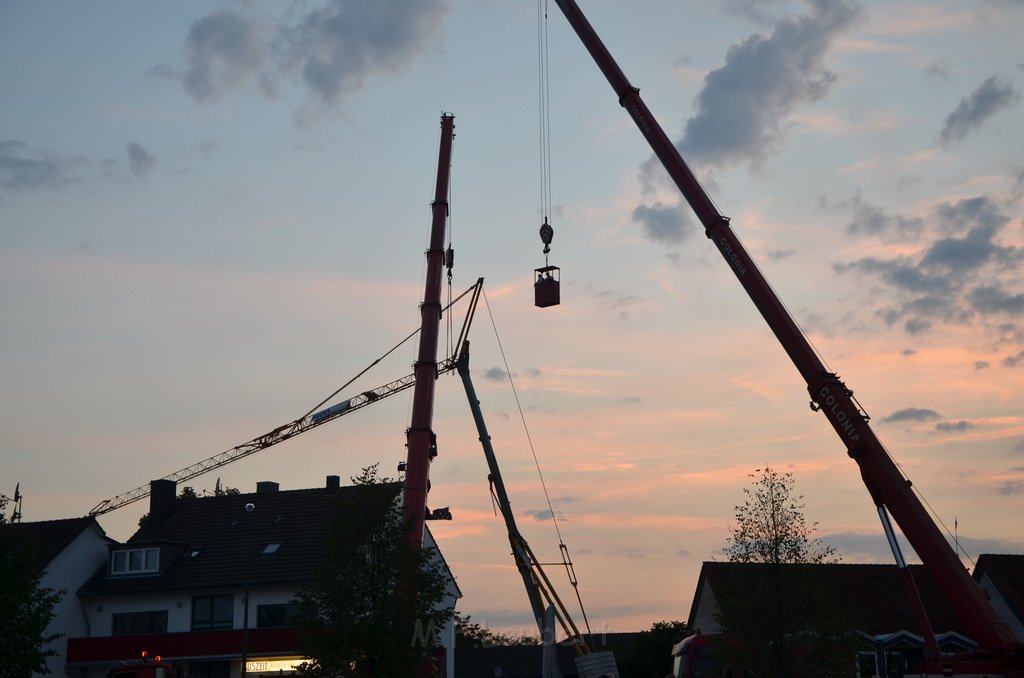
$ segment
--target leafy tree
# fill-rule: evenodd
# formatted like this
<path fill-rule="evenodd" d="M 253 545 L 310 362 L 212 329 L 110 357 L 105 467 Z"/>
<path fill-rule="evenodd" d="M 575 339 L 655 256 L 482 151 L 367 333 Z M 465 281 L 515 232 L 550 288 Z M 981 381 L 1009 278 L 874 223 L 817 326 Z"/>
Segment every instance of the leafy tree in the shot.
<path fill-rule="evenodd" d="M 45 660 L 57 654 L 46 646 L 58 638 L 58 634 L 49 634 L 45 632 L 54 617 L 54 607 L 63 594 L 40 585 L 41 573 L 30 547 L 19 535 L 17 526 L 9 523 L 3 513 L 7 500 L 0 497 L 0 659 L 0 678 L 28 678 L 34 673 L 50 673 Z"/>
<path fill-rule="evenodd" d="M 729 541 L 724 551 L 735 566 L 723 568 L 724 576 L 714 591 L 719 609 L 718 621 L 724 640 L 718 647 L 719 664 L 779 678 L 814 676 L 850 676 L 858 643 L 835 594 L 821 578 L 819 564 L 833 564 L 839 561 L 834 548 L 813 537 L 817 524 L 808 525 L 803 514 L 803 496 L 795 493 L 792 473 L 781 474 L 766 466 L 759 476 L 751 473 L 752 487 L 744 488 L 745 502 L 735 507 L 735 525 L 731 526 Z"/>
<path fill-rule="evenodd" d="M 413 547 L 396 499 L 401 485 L 390 479 L 378 477 L 376 464 L 351 480 L 362 488 L 359 493 L 341 493 L 339 516 L 328 529 L 322 563 L 314 582 L 297 594 L 296 622 L 300 629 L 306 661 L 301 668 L 304 674 L 317 677 L 398 676 L 421 675 L 444 624 L 449 620 L 452 612 L 441 608 L 447 582 L 431 550 Z"/>
<path fill-rule="evenodd" d="M 753 486 L 742 489 L 746 497 L 744 504 L 735 506 L 735 525 L 731 526 L 729 543 L 724 550 L 730 561 L 748 563 L 819 563 L 838 562 L 834 547 L 826 544 L 820 539 L 811 537 L 817 528 L 817 522 L 808 526 L 803 514 L 804 506 L 803 495 L 794 495 L 794 479 L 792 473 L 781 474 L 767 466 L 758 477 L 753 473 L 747 476 L 753 480 Z"/>
<path fill-rule="evenodd" d="M 472 647 L 476 648 L 498 646 L 526 646 L 539 645 L 541 642 L 539 637 L 531 634 L 515 634 L 495 633 L 477 623 L 471 621 L 471 615 L 463 616 L 456 611 L 455 616 L 455 638 L 457 647 Z"/>
<path fill-rule="evenodd" d="M 628 650 L 615 658 L 621 675 L 639 678 L 661 678 L 671 673 L 673 660 L 670 653 L 673 647 L 687 635 L 686 621 L 659 621 L 654 623 L 650 629 L 642 631 L 636 643 Z"/>

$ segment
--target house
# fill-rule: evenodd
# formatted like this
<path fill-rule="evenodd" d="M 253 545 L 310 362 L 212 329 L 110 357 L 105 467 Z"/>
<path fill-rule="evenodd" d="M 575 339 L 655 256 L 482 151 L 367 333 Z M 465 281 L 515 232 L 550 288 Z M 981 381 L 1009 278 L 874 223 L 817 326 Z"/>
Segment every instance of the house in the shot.
<path fill-rule="evenodd" d="M 897 566 L 877 564 L 781 564 L 781 573 L 791 582 L 810 582 L 828 592 L 838 613 L 864 640 L 857 661 L 859 676 L 886 675 L 886 667 L 908 666 L 923 656 L 924 638 L 909 601 L 905 583 Z M 750 586 L 764 578 L 771 565 L 757 563 L 703 562 L 688 620 L 688 627 L 704 633 L 719 632 L 718 620 L 724 592 L 737 586 Z M 945 595 L 922 565 L 910 565 L 909 569 L 942 652 L 959 652 L 975 648 L 976 644 L 967 636 L 967 629 Z"/>
<path fill-rule="evenodd" d="M 54 607 L 54 618 L 45 633 L 59 636 L 46 647 L 55 654 L 46 660 L 49 674 L 59 676 L 64 673 L 66 639 L 88 633 L 88 622 L 86 614 L 75 594 L 77 590 L 100 564 L 106 561 L 109 544 L 114 543 L 105 533 L 93 516 L 78 518 L 31 522 L 20 522 L 12 524 L 23 543 L 27 544 L 35 557 L 37 571 L 42 572 L 39 586 L 63 593 Z"/>
<path fill-rule="evenodd" d="M 88 619 L 89 633 L 68 639 L 67 667 L 78 678 L 99 678 L 118 662 L 137 659 L 145 652 L 173 663 L 181 675 L 197 678 L 230 678 L 293 674 L 293 666 L 301 661 L 298 631 L 290 622 L 293 599 L 300 588 L 312 581 L 320 560 L 328 526 L 340 515 L 340 497 L 357 501 L 366 486 L 341 486 L 338 476 L 329 476 L 321 488 L 282 491 L 276 482 L 258 482 L 256 493 L 179 499 L 174 481 L 160 480 L 151 483 L 150 510 L 138 531 L 124 544 L 112 545 L 104 563 L 76 593 Z M 448 659 L 448 676 L 452 677 L 454 626 L 451 622 L 441 635 Z M 452 608 L 460 594 L 442 558 L 449 583 L 445 605 Z M 435 546 L 428 530 L 424 545 Z"/>
<path fill-rule="evenodd" d="M 1024 555 L 1014 554 L 981 554 L 977 562 L 973 574 L 974 578 L 982 589 L 987 592 L 993 607 L 1014 633 L 1018 641 L 1024 642 Z"/>

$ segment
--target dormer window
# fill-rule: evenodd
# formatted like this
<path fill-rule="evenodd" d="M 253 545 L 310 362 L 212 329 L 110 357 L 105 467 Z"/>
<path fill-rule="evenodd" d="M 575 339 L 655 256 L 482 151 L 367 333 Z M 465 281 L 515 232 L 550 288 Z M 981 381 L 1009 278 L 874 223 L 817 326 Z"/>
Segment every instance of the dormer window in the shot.
<path fill-rule="evenodd" d="M 159 566 L 159 548 L 137 548 L 114 551 L 111 556 L 110 569 L 110 575 L 123 575 L 157 573 Z"/>

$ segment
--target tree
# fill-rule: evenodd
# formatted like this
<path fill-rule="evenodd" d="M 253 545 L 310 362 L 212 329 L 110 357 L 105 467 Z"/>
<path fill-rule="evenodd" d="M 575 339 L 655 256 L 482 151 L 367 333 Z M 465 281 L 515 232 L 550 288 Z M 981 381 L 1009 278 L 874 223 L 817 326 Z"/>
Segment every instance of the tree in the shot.
<path fill-rule="evenodd" d="M 451 612 L 441 607 L 446 592 L 446 579 L 432 549 L 414 547 L 396 501 L 401 485 L 390 479 L 378 477 L 376 464 L 352 479 L 361 491 L 340 494 L 339 518 L 330 525 L 324 546 L 323 559 L 314 581 L 297 595 L 296 618 L 307 660 L 300 669 L 307 675 L 328 677 L 420 675 Z"/>
<path fill-rule="evenodd" d="M 456 611 L 455 616 L 455 639 L 457 647 L 472 647 L 476 648 L 498 646 L 528 646 L 541 644 L 540 637 L 529 634 L 515 634 L 495 633 L 477 623 L 471 621 L 471 615 L 463 616 Z"/>
<path fill-rule="evenodd" d="M 620 674 L 624 676 L 635 676 L 639 678 L 661 678 L 671 673 L 673 661 L 671 654 L 672 647 L 681 641 L 687 634 L 686 621 L 658 621 L 653 624 L 650 629 L 642 631 L 635 644 L 616 658 Z"/>
<path fill-rule="evenodd" d="M 7 501 L 0 496 L 0 658 L 0 678 L 28 678 L 34 673 L 49 674 L 46 659 L 57 654 L 46 646 L 58 638 L 58 634 L 45 633 L 54 617 L 54 607 L 63 594 L 40 585 L 42 574 L 30 547 L 19 534 L 16 524 L 8 523 L 3 513 Z"/>
<path fill-rule="evenodd" d="M 822 579 L 817 565 L 838 563 L 835 548 L 812 536 L 818 523 L 808 525 L 804 517 L 803 496 L 795 493 L 793 475 L 766 468 L 748 476 L 753 479 L 752 487 L 744 488 L 745 502 L 735 507 L 735 525 L 731 526 L 729 539 L 724 551 L 735 567 L 724 568 L 725 575 L 714 591 L 719 609 L 718 622 L 723 635 L 717 651 L 720 664 L 779 678 L 803 676 L 850 676 L 857 645 L 856 637 L 834 594 Z"/>
<path fill-rule="evenodd" d="M 794 479 L 792 473 L 781 474 L 766 466 L 759 478 L 753 473 L 747 476 L 754 480 L 753 487 L 744 488 L 745 503 L 734 507 L 736 524 L 730 527 L 729 543 L 724 550 L 730 561 L 748 563 L 817 563 L 838 562 L 834 547 L 826 544 L 819 538 L 811 538 L 817 527 L 817 522 L 807 526 L 803 513 L 804 508 L 803 495 L 794 495 Z"/>

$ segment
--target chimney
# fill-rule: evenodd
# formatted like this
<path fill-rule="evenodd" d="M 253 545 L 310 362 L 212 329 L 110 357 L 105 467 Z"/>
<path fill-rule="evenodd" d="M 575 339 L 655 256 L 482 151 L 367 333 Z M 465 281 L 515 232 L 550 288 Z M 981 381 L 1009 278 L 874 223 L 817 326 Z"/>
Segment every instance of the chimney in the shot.
<path fill-rule="evenodd" d="M 149 520 L 155 523 L 163 520 L 174 513 L 175 509 L 176 493 L 176 481 L 167 479 L 151 480 L 150 487 L 150 503 Z"/>
<path fill-rule="evenodd" d="M 340 486 L 340 477 L 336 475 L 327 475 L 326 478 L 326 490 L 327 494 L 335 494 L 339 492 Z"/>
<path fill-rule="evenodd" d="M 271 481 L 258 481 L 256 487 L 256 494 L 272 494 L 278 492 L 279 488 L 279 483 Z"/>

